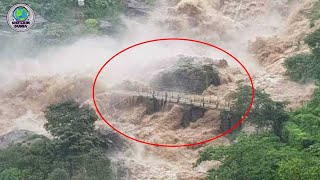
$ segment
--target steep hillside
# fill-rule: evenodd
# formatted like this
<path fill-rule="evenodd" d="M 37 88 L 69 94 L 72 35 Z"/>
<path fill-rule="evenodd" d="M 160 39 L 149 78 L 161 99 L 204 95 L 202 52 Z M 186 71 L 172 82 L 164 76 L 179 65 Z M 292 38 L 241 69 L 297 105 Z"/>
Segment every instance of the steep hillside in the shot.
<path fill-rule="evenodd" d="M 250 44 L 249 51 L 252 52 L 252 56 L 257 63 L 264 67 L 262 72 L 256 77 L 256 85 L 264 89 L 271 94 L 274 99 L 283 101 L 287 101 L 291 103 L 291 107 L 296 108 L 300 106 L 305 102 L 309 100 L 314 91 L 314 87 L 313 83 L 303 84 L 291 82 L 285 74 L 285 70 L 283 63 L 286 58 L 302 52 L 309 52 L 309 48 L 305 45 L 303 40 L 306 36 L 308 34 L 320 27 L 319 24 L 311 28 L 310 25 L 310 20 L 308 19 L 308 15 L 312 9 L 314 1 L 305 1 L 293 6 L 289 16 L 287 17 L 286 26 L 281 33 L 269 38 L 258 37 L 255 41 Z"/>

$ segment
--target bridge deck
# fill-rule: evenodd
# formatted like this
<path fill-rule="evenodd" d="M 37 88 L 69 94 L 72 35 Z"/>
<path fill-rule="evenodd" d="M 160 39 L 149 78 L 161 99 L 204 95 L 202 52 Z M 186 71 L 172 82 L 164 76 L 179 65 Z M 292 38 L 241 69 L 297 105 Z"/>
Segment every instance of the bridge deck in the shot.
<path fill-rule="evenodd" d="M 142 92 L 134 91 L 111 91 L 107 94 L 116 94 L 125 96 L 130 97 L 136 96 L 137 97 L 142 96 L 140 97 L 153 98 L 160 100 L 166 100 L 167 102 L 179 104 L 191 105 L 207 109 L 220 109 L 220 110 L 229 108 L 229 106 L 230 102 L 223 101 L 225 100 L 223 99 L 216 98 L 214 99 L 210 97 L 212 96 L 205 96 L 201 95 L 187 94 L 182 92 L 178 92 L 152 91 L 153 92 L 147 91 L 140 91 Z M 114 106 L 124 101 L 127 98 L 124 98 L 109 106 Z M 99 97 L 107 93 L 101 93 L 95 96 Z"/>

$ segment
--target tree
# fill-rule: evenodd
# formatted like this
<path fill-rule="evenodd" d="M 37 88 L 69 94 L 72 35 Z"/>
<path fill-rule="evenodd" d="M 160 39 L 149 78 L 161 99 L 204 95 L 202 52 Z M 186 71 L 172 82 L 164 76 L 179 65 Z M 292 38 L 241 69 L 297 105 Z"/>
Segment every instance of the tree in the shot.
<path fill-rule="evenodd" d="M 111 169 L 111 164 L 105 153 L 106 143 L 101 140 L 95 133 L 94 124 L 97 119 L 97 116 L 92 108 L 88 106 L 82 106 L 78 103 L 74 101 L 67 101 L 51 105 L 45 110 L 45 116 L 48 121 L 46 128 L 53 134 L 53 139 L 49 139 L 45 137 L 37 135 L 29 138 L 24 142 L 13 145 L 4 150 L 0 150 L 0 180 L 4 177 L 20 177 L 20 174 L 24 177 L 19 179 L 36 180 L 43 179 L 52 180 L 57 179 L 62 180 L 73 179 L 79 176 L 85 178 L 94 180 L 103 179 L 112 179 L 113 175 Z"/>
<path fill-rule="evenodd" d="M 106 148 L 106 143 L 101 140 L 95 133 L 95 122 L 98 118 L 94 110 L 88 106 L 82 106 L 78 102 L 72 101 L 67 101 L 55 104 L 48 107 L 45 112 L 45 116 L 48 122 L 45 126 L 48 131 L 51 132 L 54 137 L 52 141 L 55 155 L 59 160 L 65 162 L 64 166 L 72 176 L 78 171 L 85 166 L 86 162 L 82 161 L 81 159 L 83 155 L 89 153 L 93 150 L 97 149 Z"/>
<path fill-rule="evenodd" d="M 111 163 L 110 161 L 105 154 L 105 152 L 100 150 L 95 149 L 93 150 L 92 150 L 88 153 L 83 155 L 81 158 L 82 161 L 84 165 L 85 171 L 86 180 L 88 179 L 92 180 L 109 179 L 113 179 L 113 176 L 111 168 Z"/>
<path fill-rule="evenodd" d="M 45 112 L 45 116 L 48 122 L 45 126 L 48 131 L 54 136 L 53 143 L 56 151 L 61 158 L 69 158 L 80 154 L 89 152 L 93 148 L 103 147 L 103 142 L 98 138 L 95 132 L 95 122 L 98 118 L 93 109 L 87 106 L 82 106 L 78 103 L 74 101 L 66 101 L 58 104 L 50 105 Z"/>
<path fill-rule="evenodd" d="M 320 63 L 318 59 L 312 54 L 311 54 L 305 53 L 307 54 L 300 54 L 290 57 L 285 60 L 284 64 L 287 69 L 286 73 L 291 79 L 295 81 L 306 82 L 309 80 L 319 79 L 320 77 L 320 72 L 319 67 L 320 69 Z"/>
<path fill-rule="evenodd" d="M 218 180 L 222 179 L 227 180 L 254 180 L 258 179 L 273 180 L 271 179 L 280 180 L 299 180 L 306 179 L 315 180 L 319 177 L 320 171 L 319 165 L 320 163 L 319 158 L 310 153 L 282 143 L 279 137 L 267 133 L 258 135 L 254 134 L 249 136 L 245 135 L 241 135 L 234 144 L 230 146 L 210 147 L 200 152 L 200 158 L 197 162 L 199 165 L 202 161 L 211 160 L 217 160 L 223 163 L 218 169 L 210 169 L 207 179 L 212 180 Z"/>
<path fill-rule="evenodd" d="M 285 107 L 285 103 L 273 101 L 268 94 L 261 90 L 255 88 L 255 96 L 254 103 L 251 110 L 246 119 L 246 121 L 255 125 L 258 134 L 260 129 L 271 128 L 274 133 L 280 137 L 281 137 L 281 131 L 282 133 L 283 123 L 288 120 L 288 116 L 284 109 Z M 231 121 L 228 128 L 232 127 L 235 124 L 239 121 L 247 110 L 251 101 L 252 91 L 250 86 L 240 86 L 237 90 L 237 92 L 232 96 L 236 97 L 235 101 L 234 101 L 229 110 L 222 111 L 220 115 L 223 121 Z"/>
<path fill-rule="evenodd" d="M 319 12 L 320 6 L 320 0 L 317 0 L 314 4 L 311 10 L 311 12 L 309 12 L 308 16 L 310 20 L 310 26 L 313 27 L 315 26 L 316 21 L 320 19 L 320 10 Z"/>
<path fill-rule="evenodd" d="M 44 179 L 46 178 L 48 173 L 51 172 L 51 167 L 53 158 L 52 154 L 50 150 L 50 140 L 44 137 L 31 137 L 25 143 L 13 145 L 6 149 L 0 151 L 0 172 L 7 169 L 14 168 L 18 169 L 23 175 L 23 179 L 33 180 Z"/>
<path fill-rule="evenodd" d="M 320 119 L 319 115 L 320 109 L 320 92 L 318 88 L 315 93 L 313 99 L 303 107 L 298 110 L 297 110 L 291 114 L 291 121 L 285 124 L 285 134 L 287 139 L 290 144 L 299 148 L 308 148 L 312 146 L 315 147 L 320 143 Z"/>
<path fill-rule="evenodd" d="M 49 174 L 49 175 L 47 180 L 70 180 L 69 174 L 64 170 L 59 168 L 55 169 Z"/>
<path fill-rule="evenodd" d="M 292 80 L 297 81 L 305 82 L 308 80 L 320 80 L 320 29 L 319 29 L 314 32 L 308 35 L 307 36 L 304 40 L 311 50 L 312 53 L 306 53 L 300 54 L 290 57 L 285 60 L 284 64 L 287 69 L 287 73 Z M 320 5 L 320 3 L 317 4 Z"/>
<path fill-rule="evenodd" d="M 19 169 L 13 168 L 9 168 L 11 169 L 7 169 L 1 172 L 0 175 L 0 179 L 3 180 L 23 180 L 24 178 L 21 171 Z"/>
<path fill-rule="evenodd" d="M 213 147 L 209 147 L 200 152 L 200 157 L 197 162 L 199 165 L 202 161 L 211 160 L 216 160 L 221 162 L 222 164 L 219 168 L 210 170 L 207 179 L 212 180 L 217 180 L 221 179 L 228 180 L 253 180 L 257 179 L 276 180 L 302 180 L 306 179 L 315 180 L 319 179 L 320 173 L 320 120 L 319 116 L 320 112 L 320 89 L 315 92 L 313 99 L 305 106 L 291 113 L 290 114 L 288 121 L 284 122 L 284 126 L 282 136 L 276 136 L 272 133 L 268 132 L 257 134 L 246 135 L 240 134 L 233 143 L 229 146 Z"/>
<path fill-rule="evenodd" d="M 121 12 L 123 9 L 123 4 L 120 2 L 122 1 L 110 0 L 94 0 L 90 1 L 87 1 L 85 5 L 85 12 L 86 18 L 94 18 L 92 19 L 102 18 L 106 19 L 106 18 L 112 21 L 112 20 L 117 19 L 119 12 Z"/>
<path fill-rule="evenodd" d="M 277 136 L 266 134 L 260 135 L 240 136 L 235 143 L 230 146 L 212 147 L 207 148 L 203 151 L 200 152 L 200 158 L 197 162 L 197 164 L 207 160 L 219 160 L 222 164 L 218 169 L 214 169 L 210 170 L 207 179 L 212 180 L 218 180 L 222 179 L 227 180 L 235 180 L 233 179 L 241 180 L 274 179 L 276 175 L 277 169 L 277 164 L 281 159 L 283 155 L 279 150 L 281 146 L 280 140 Z"/>
<path fill-rule="evenodd" d="M 308 43 L 309 48 L 311 49 L 313 54 L 319 58 L 320 58 L 320 29 L 318 29 L 312 33 L 308 35 L 307 36 L 304 40 L 307 45 Z"/>
<path fill-rule="evenodd" d="M 307 155 L 307 156 L 297 158 L 297 157 L 292 158 L 288 160 L 285 160 L 279 163 L 279 168 L 277 176 L 277 179 L 282 180 L 306 180 L 304 179 L 313 180 L 318 180 L 320 176 L 320 166 L 319 159 L 314 159 Z"/>
<path fill-rule="evenodd" d="M 94 124 L 98 117 L 93 109 L 86 106 L 82 106 L 77 102 L 71 100 L 67 101 L 48 106 L 45 112 L 45 117 L 48 122 L 45 126 L 48 131 L 55 137 L 62 137 L 71 132 L 86 135 L 93 135 L 95 127 Z"/>

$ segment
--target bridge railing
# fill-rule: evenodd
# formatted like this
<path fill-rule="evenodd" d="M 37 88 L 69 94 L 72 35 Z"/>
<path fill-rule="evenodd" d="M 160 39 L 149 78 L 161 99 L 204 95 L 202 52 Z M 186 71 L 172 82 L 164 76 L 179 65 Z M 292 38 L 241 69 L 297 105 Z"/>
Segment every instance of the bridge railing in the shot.
<path fill-rule="evenodd" d="M 114 91 L 113 93 L 121 94 L 125 94 L 131 96 L 141 96 L 151 98 L 155 98 L 161 100 L 168 101 L 166 102 L 179 103 L 186 104 L 208 108 L 214 109 L 223 108 L 229 108 L 231 103 L 230 101 L 223 98 L 220 98 L 216 96 L 208 95 L 204 95 L 192 94 L 188 93 L 185 91 L 176 91 L 172 90 L 164 91 L 155 90 L 150 88 L 151 89 L 146 89 L 139 91 Z"/>
<path fill-rule="evenodd" d="M 159 100 L 163 100 L 167 102 L 169 102 L 181 104 L 185 104 L 214 109 L 230 109 L 232 102 L 231 100 L 228 100 L 222 97 L 211 95 L 205 95 L 193 94 L 189 92 L 181 90 L 166 88 L 168 87 L 162 87 L 160 88 L 165 90 L 166 91 L 161 91 L 154 89 L 150 88 L 146 88 L 134 91 L 126 90 L 114 90 L 116 89 L 97 95 L 97 96 L 110 93 L 113 94 L 120 94 L 128 96 L 141 96 L 151 98 L 155 98 Z M 119 103 L 124 100 L 120 100 L 119 102 L 115 102 L 115 104 Z"/>

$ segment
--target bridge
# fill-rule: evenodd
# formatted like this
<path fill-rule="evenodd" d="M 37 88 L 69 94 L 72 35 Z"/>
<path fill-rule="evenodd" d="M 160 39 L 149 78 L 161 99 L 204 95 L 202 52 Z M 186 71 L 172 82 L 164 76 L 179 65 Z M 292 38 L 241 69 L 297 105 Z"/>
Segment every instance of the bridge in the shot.
<path fill-rule="evenodd" d="M 217 97 L 213 97 L 209 95 L 204 95 L 190 94 L 189 92 L 177 91 L 172 91 L 168 90 L 164 91 L 158 91 L 150 89 L 148 90 L 137 91 L 119 90 L 112 90 L 107 92 L 96 94 L 96 100 L 101 110 L 105 112 L 109 117 L 109 119 L 116 121 L 123 121 L 122 117 L 118 116 L 117 111 L 117 105 L 122 104 L 130 104 L 130 98 L 135 97 L 142 97 L 152 99 L 154 98 L 161 101 L 169 103 L 185 105 L 189 105 L 194 107 L 198 107 L 206 109 L 219 110 L 230 110 L 230 105 L 231 101 L 226 101 L 225 99 Z M 124 97 L 113 103 L 107 106 L 106 107 L 103 101 L 103 97 L 108 98 L 109 95 L 120 95 Z M 152 122 L 139 127 L 133 127 L 125 132 L 127 133 L 131 133 L 146 127 L 151 127 L 158 122 Z"/>
<path fill-rule="evenodd" d="M 210 95 L 205 95 L 191 94 L 185 91 L 169 90 L 167 89 L 163 91 L 150 89 L 146 90 L 137 91 L 119 90 L 112 90 L 108 92 L 104 93 L 97 94 L 95 99 L 99 100 L 99 97 L 112 94 L 126 96 L 108 106 L 106 109 L 111 109 L 109 108 L 115 109 L 115 106 L 121 103 L 128 103 L 128 99 L 131 97 L 143 97 L 152 99 L 156 99 L 168 103 L 187 105 L 195 107 L 200 107 L 206 109 L 222 110 L 226 109 L 230 109 L 230 105 L 231 101 L 226 99 Z"/>

